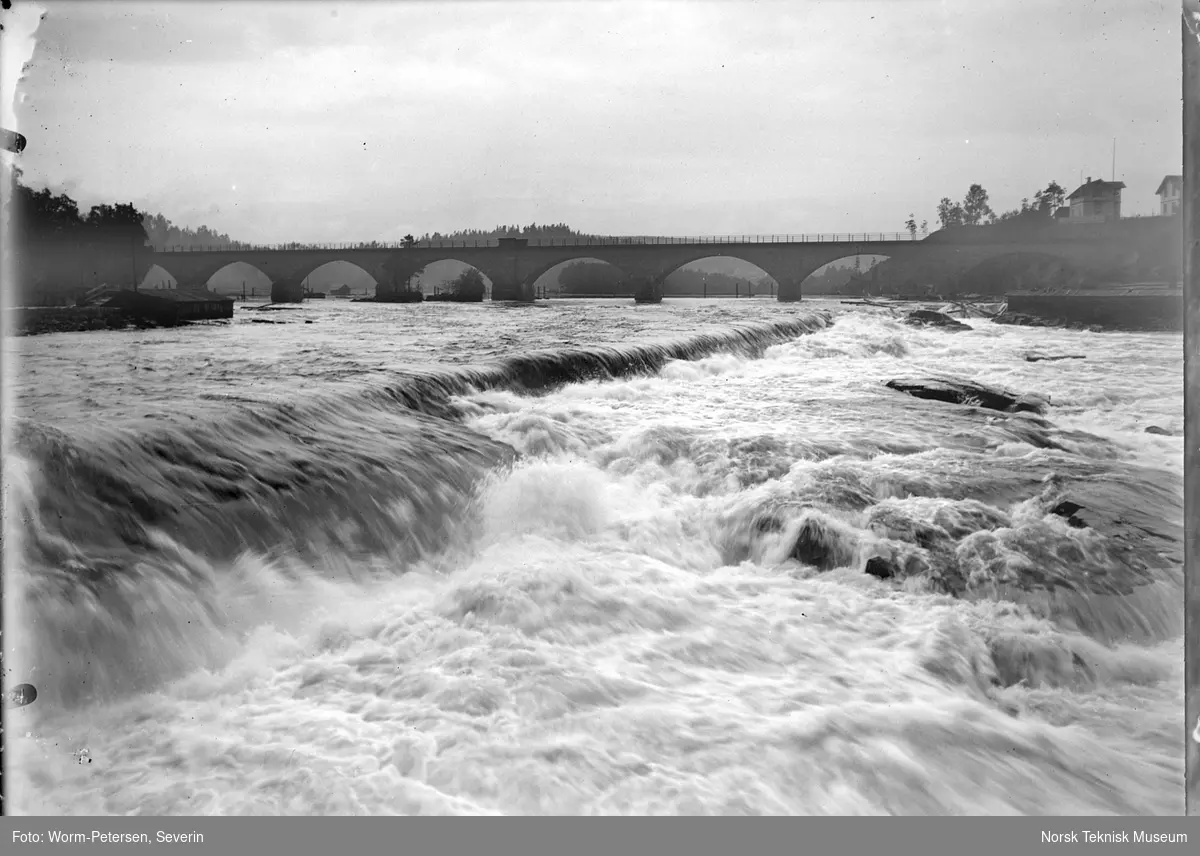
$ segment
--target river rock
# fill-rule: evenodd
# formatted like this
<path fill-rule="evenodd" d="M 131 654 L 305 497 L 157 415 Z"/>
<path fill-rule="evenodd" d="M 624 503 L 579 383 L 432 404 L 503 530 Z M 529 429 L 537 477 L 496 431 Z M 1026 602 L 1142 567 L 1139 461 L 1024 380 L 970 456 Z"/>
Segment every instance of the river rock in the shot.
<path fill-rule="evenodd" d="M 811 565 L 822 570 L 829 570 L 836 566 L 831 554 L 830 546 L 821 527 L 811 520 L 805 522 L 798 533 L 790 556 L 803 564 Z"/>
<path fill-rule="evenodd" d="M 1028 362 L 1051 361 L 1058 361 L 1076 359 L 1085 359 L 1085 355 L 1047 355 L 1034 352 L 1026 355 L 1024 359 Z"/>
<path fill-rule="evenodd" d="M 840 533 L 832 529 L 819 519 L 809 518 L 802 523 L 789 556 L 801 563 L 825 571 L 848 565 L 853 559 L 853 548 L 845 542 Z"/>
<path fill-rule="evenodd" d="M 1023 313 L 1019 313 L 1004 311 L 993 319 L 994 323 L 1018 326 L 1041 327 L 1062 327 L 1067 325 L 1062 319 L 1044 318 Z"/>
<path fill-rule="evenodd" d="M 1076 503 L 1069 501 L 1062 501 L 1050 509 L 1050 514 L 1064 518 L 1071 527 L 1076 528 L 1087 528 L 1088 524 L 1082 519 L 1076 516 L 1076 512 L 1084 510 L 1084 507 Z"/>
<path fill-rule="evenodd" d="M 1043 414 L 1048 403 L 1036 396 L 1018 394 L 1000 388 L 987 386 L 969 380 L 944 377 L 942 378 L 896 379 L 886 382 L 889 388 L 920 398 L 959 404 L 968 404 L 1009 413 L 1028 412 Z"/>
<path fill-rule="evenodd" d="M 899 569 L 893 561 L 876 555 L 868 560 L 863 572 L 879 579 L 890 579 L 898 575 Z"/>
<path fill-rule="evenodd" d="M 1047 491 L 1044 497 L 1048 513 L 1065 519 L 1072 528 L 1090 529 L 1103 536 L 1111 562 L 1104 566 L 1089 561 L 1086 588 L 1099 593 L 1127 594 L 1155 579 L 1154 568 L 1165 566 L 1182 566 L 1182 527 L 1179 520 L 1165 519 L 1155 502 L 1144 496 L 1135 483 L 1127 485 L 1116 480 L 1092 481 L 1068 481 Z"/>
<path fill-rule="evenodd" d="M 942 312 L 921 309 L 910 312 L 904 322 L 912 326 L 933 326 L 953 332 L 969 331 L 973 329 L 970 325 L 965 324 Z"/>

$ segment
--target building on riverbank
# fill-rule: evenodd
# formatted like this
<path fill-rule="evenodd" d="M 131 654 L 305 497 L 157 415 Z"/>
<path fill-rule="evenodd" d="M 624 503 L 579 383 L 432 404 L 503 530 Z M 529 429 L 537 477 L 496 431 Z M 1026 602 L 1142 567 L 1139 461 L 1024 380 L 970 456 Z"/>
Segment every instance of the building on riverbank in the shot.
<path fill-rule="evenodd" d="M 1127 186 L 1122 182 L 1088 178 L 1088 180 L 1068 196 L 1070 211 L 1068 220 L 1073 223 L 1080 222 L 1105 222 L 1121 220 L 1121 190 Z"/>
<path fill-rule="evenodd" d="M 233 317 L 234 299 L 203 289 L 190 289 L 172 288 L 135 291 L 123 290 L 111 293 L 96 305 L 119 309 L 126 317 L 163 326 L 173 326 L 190 321 L 201 320 L 229 319 Z"/>
<path fill-rule="evenodd" d="M 1181 208 L 1183 181 L 1182 175 L 1167 175 L 1163 179 L 1155 193 L 1160 197 L 1160 216 L 1172 216 L 1180 212 Z"/>

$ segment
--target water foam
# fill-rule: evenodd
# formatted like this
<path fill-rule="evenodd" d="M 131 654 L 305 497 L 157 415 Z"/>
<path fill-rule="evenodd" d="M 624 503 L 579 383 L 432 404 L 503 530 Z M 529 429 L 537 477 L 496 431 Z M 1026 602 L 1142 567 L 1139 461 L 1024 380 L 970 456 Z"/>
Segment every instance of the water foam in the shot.
<path fill-rule="evenodd" d="M 1115 428 L 1104 459 L 1067 443 L 1056 410 L 1039 430 L 1062 448 L 1031 443 L 974 411 L 898 397 L 881 385 L 895 369 L 970 363 L 984 379 L 1066 395 L 1083 383 L 1060 365 L 1054 377 L 1015 359 L 1034 332 L 982 329 L 955 339 L 864 315 L 778 345 L 709 340 L 710 353 L 661 350 L 526 365 L 511 373 L 438 370 L 436 382 L 406 380 L 297 408 L 285 424 L 312 481 L 286 517 L 272 509 L 274 547 L 285 521 L 315 549 L 253 550 L 222 557 L 153 526 L 136 530 L 143 553 L 118 575 L 129 603 L 145 594 L 155 620 L 99 624 L 156 639 L 165 664 L 155 677 L 105 700 L 13 712 L 13 808 L 20 813 L 434 813 L 1149 814 L 1178 812 L 1181 646 L 1164 607 L 1180 582 L 1171 552 L 1181 507 L 1167 458 L 1140 455 L 1142 434 Z M 47 491 L 31 474 L 16 503 L 44 524 L 43 540 L 66 539 L 46 511 Z M 1055 501 L 1085 497 L 1095 528 L 1077 528 L 1049 512 Z M 81 590 L 78 573 L 49 562 L 23 580 L 44 586 L 61 575 Z M 1134 582 L 1097 607 L 1114 583 L 1080 582 L 1084 567 Z M 872 555 L 890 559 L 900 575 L 881 581 L 863 572 Z M 65 626 L 73 609 L 59 593 L 42 605 Z M 335 533 L 358 508 L 356 524 L 376 534 L 373 541 Z M 420 550 L 379 550 L 379 543 L 411 544 L 414 526 L 426 533 Z M 1069 429 L 1088 433 L 1089 415 L 1078 410 Z M 1044 598 L 1072 583 L 1072 600 Z M 128 646 L 113 652 L 136 664 L 138 652 Z M 72 654 L 45 636 L 46 651 Z M 248 454 L 247 472 L 268 466 Z"/>

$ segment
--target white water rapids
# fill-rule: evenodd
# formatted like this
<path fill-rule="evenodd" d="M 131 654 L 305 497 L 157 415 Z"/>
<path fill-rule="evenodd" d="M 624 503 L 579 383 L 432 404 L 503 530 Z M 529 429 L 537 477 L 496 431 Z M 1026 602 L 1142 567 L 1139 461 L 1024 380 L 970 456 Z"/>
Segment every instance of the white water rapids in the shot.
<path fill-rule="evenodd" d="M 528 351 L 686 340 L 699 332 L 805 316 L 822 304 L 677 300 L 650 307 L 556 300 L 547 307 L 312 305 L 276 316 L 315 324 L 251 325 L 242 309 L 233 325 L 170 331 L 63 334 L 20 340 L 17 406 L 34 440 L 9 462 L 9 623 L 29 644 L 5 663 L 10 678 L 38 685 L 38 703 L 7 712 L 8 812 L 54 814 L 1180 814 L 1183 764 L 1180 526 L 1182 519 L 1182 352 L 1179 335 L 1075 332 L 971 323 L 968 333 L 912 328 L 881 312 L 835 310 L 831 327 L 749 348 L 715 348 L 642 375 L 581 378 L 536 389 L 454 389 L 443 412 L 408 421 L 404 405 L 372 396 L 382 383 Z M 943 372 L 1050 399 L 1039 441 L 1024 441 L 996 411 L 913 398 L 883 386 L 890 378 Z M 1153 532 L 1145 544 L 1048 514 L 1047 503 L 1088 491 L 1112 503 L 1105 512 Z M 793 546 L 804 531 L 819 533 L 829 568 L 799 561 Z M 863 572 L 869 557 L 890 556 L 905 572 L 884 580 Z M 57 493 L 47 461 L 77 475 Z M 1087 358 L 1027 363 L 1030 350 Z M 241 463 L 213 464 L 225 449 Z"/>

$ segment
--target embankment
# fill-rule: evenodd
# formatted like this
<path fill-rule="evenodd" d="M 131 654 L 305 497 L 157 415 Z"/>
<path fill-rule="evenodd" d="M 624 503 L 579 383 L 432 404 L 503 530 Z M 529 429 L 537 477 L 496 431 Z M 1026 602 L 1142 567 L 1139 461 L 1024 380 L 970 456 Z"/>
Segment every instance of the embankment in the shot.
<path fill-rule="evenodd" d="M 1144 331 L 1182 331 L 1184 315 L 1182 291 L 1163 291 L 1158 292 L 1118 293 L 1111 291 L 1093 291 L 1068 293 L 1032 293 L 1016 292 L 1009 294 L 1006 312 L 995 319 L 997 323 L 1037 326 L 1084 326 L 1115 330 Z"/>
<path fill-rule="evenodd" d="M 120 309 L 109 307 L 31 307 L 12 309 L 12 335 L 31 335 L 60 332 L 72 332 L 105 329 L 118 329 L 126 326 L 131 322 Z"/>

